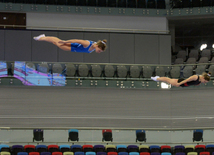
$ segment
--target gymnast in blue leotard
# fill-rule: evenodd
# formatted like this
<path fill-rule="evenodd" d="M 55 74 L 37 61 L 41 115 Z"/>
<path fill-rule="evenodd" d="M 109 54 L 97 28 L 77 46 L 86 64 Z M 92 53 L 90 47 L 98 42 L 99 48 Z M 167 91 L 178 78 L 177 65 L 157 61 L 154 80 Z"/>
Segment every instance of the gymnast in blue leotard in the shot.
<path fill-rule="evenodd" d="M 74 39 L 65 41 L 60 39 L 56 37 L 48 36 L 46 36 L 43 34 L 33 38 L 35 39 L 33 40 L 40 41 L 46 41 L 52 43 L 57 46 L 61 49 L 65 51 L 77 52 L 86 53 L 92 53 L 94 50 L 97 54 L 98 53 L 104 52 L 107 47 L 106 42 L 107 44 L 107 40 L 100 40 L 96 42 L 88 40 L 84 40 Z"/>

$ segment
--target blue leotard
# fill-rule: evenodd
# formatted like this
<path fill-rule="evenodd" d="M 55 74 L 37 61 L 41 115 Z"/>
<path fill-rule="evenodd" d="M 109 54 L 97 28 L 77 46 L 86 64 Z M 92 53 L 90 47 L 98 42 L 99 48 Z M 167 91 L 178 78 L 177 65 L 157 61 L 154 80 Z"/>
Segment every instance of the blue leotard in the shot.
<path fill-rule="evenodd" d="M 92 45 L 94 42 L 89 40 L 88 40 L 90 43 L 88 47 L 84 48 L 82 44 L 76 43 L 71 43 L 71 52 L 76 52 L 89 53 L 93 52 L 95 49 L 91 51 L 89 51 L 89 49 Z"/>

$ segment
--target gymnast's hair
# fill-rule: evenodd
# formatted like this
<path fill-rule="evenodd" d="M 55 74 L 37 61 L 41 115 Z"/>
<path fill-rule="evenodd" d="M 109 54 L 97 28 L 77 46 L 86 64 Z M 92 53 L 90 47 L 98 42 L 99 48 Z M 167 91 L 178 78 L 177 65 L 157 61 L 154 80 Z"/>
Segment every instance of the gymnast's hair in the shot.
<path fill-rule="evenodd" d="M 210 81 L 211 73 L 211 72 L 206 73 L 205 71 L 203 74 L 202 72 L 202 75 L 206 81 Z"/>
<path fill-rule="evenodd" d="M 107 44 L 107 40 L 103 39 L 105 40 L 100 41 L 102 40 L 98 40 L 97 43 L 98 47 L 102 50 L 103 50 L 104 52 L 107 47 L 106 42 Z"/>

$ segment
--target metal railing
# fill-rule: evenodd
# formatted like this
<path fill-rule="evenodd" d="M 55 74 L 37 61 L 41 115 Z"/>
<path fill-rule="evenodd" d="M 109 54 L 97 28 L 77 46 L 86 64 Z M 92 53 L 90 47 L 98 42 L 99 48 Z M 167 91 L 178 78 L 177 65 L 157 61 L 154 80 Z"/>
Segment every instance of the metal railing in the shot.
<path fill-rule="evenodd" d="M 71 31 L 89 32 L 115 32 L 132 33 L 147 33 L 164 34 L 168 34 L 171 32 L 168 30 L 155 30 L 137 29 L 129 29 L 107 28 L 96 28 L 78 27 L 54 27 L 38 26 L 34 26 L 16 25 L 6 25 L 0 24 L 0 28 L 1 27 L 5 29 L 15 29 L 13 28 L 20 29 L 27 29 L 48 30 L 54 30 Z"/>

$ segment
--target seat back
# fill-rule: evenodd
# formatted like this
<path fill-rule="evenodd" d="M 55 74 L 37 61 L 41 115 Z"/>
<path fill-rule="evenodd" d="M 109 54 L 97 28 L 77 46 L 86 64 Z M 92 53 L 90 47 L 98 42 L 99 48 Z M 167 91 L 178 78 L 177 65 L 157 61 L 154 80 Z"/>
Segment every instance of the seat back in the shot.
<path fill-rule="evenodd" d="M 48 145 L 48 151 L 51 152 L 59 152 L 59 146 L 57 145 Z"/>
<path fill-rule="evenodd" d="M 82 146 L 80 145 L 72 145 L 71 147 L 71 151 L 75 153 L 76 152 L 81 152 L 82 150 Z"/>
<path fill-rule="evenodd" d="M 203 130 L 199 129 L 197 129 L 193 131 L 193 142 L 196 141 L 203 141 Z"/>
<path fill-rule="evenodd" d="M 199 155 L 210 155 L 210 152 L 200 152 Z"/>
<path fill-rule="evenodd" d="M 118 155 L 129 155 L 129 153 L 127 152 L 118 152 Z"/>
<path fill-rule="evenodd" d="M 185 66 L 183 70 L 183 77 L 186 78 L 187 78 L 193 75 L 193 66 Z"/>
<path fill-rule="evenodd" d="M 62 65 L 59 63 L 54 63 L 52 66 L 52 73 L 56 73 L 61 74 L 62 72 Z"/>
<path fill-rule="evenodd" d="M 65 64 L 66 68 L 66 75 L 69 77 L 74 77 L 76 73 L 76 66 L 75 68 L 74 64 L 70 63 L 67 63 Z"/>
<path fill-rule="evenodd" d="M 12 148 L 12 155 L 17 155 L 18 152 L 23 152 L 24 151 L 24 147 L 21 145 L 13 145 Z"/>
<path fill-rule="evenodd" d="M 127 152 L 127 146 L 125 145 L 117 145 L 116 149 L 117 147 L 117 150 L 118 154 L 120 152 Z"/>
<path fill-rule="evenodd" d="M 189 58 L 195 58 L 195 60 L 198 60 L 199 56 L 199 51 L 195 49 L 191 49 L 189 54 Z"/>
<path fill-rule="evenodd" d="M 206 71 L 206 65 L 198 65 L 196 69 L 195 70 L 196 75 L 197 74 L 201 74 Z"/>
<path fill-rule="evenodd" d="M 17 152 L 17 155 L 28 155 L 28 153 L 26 152 Z"/>
<path fill-rule="evenodd" d="M 166 72 L 165 71 L 164 67 L 160 66 L 157 66 L 155 70 L 156 75 L 160 76 L 161 77 L 165 77 Z"/>
<path fill-rule="evenodd" d="M 83 145 L 82 148 L 83 152 L 92 152 L 93 150 L 93 146 L 91 145 Z"/>
<path fill-rule="evenodd" d="M 127 151 L 130 153 L 131 152 L 139 152 L 139 147 L 136 145 L 128 145 L 127 147 Z"/>
<path fill-rule="evenodd" d="M 78 73 L 80 77 L 87 77 L 89 72 L 88 66 L 85 64 L 80 64 L 78 67 Z"/>
<path fill-rule="evenodd" d="M 29 155 L 40 155 L 40 153 L 38 152 L 29 152 Z"/>
<path fill-rule="evenodd" d="M 171 153 L 172 151 L 171 150 L 171 146 L 166 145 L 162 145 L 161 148 L 161 152 L 167 152 Z M 168 154 L 163 154 L 166 155 Z"/>
<path fill-rule="evenodd" d="M 40 73 L 45 73 L 45 74 L 49 73 L 49 68 L 48 64 L 44 62 L 45 63 L 38 64 L 37 67 L 37 71 L 42 72 Z"/>
<path fill-rule="evenodd" d="M 188 154 L 190 152 L 194 152 L 194 145 L 186 145 L 185 148 L 185 153 Z"/>
<path fill-rule="evenodd" d="M 63 155 L 63 153 L 61 152 L 52 152 L 52 155 Z"/>
<path fill-rule="evenodd" d="M 141 153 L 145 152 L 149 152 L 149 146 L 147 145 L 139 145 L 139 152 L 143 152 Z M 146 154 L 145 153 L 145 155 L 146 155 Z"/>
<path fill-rule="evenodd" d="M 138 141 L 143 142 L 141 141 L 146 141 L 146 135 L 145 130 L 136 130 L 136 143 Z"/>
<path fill-rule="evenodd" d="M 155 145 L 151 145 L 150 147 L 150 151 L 151 153 L 154 152 L 160 153 L 161 152 L 160 147 L 161 146 Z"/>
<path fill-rule="evenodd" d="M 70 146 L 68 145 L 60 145 L 59 148 L 60 152 L 64 153 L 65 152 L 70 152 L 71 150 L 70 151 Z"/>
<path fill-rule="evenodd" d="M 107 153 L 110 152 L 118 152 L 116 150 L 116 146 L 114 145 L 106 145 L 105 148 Z"/>
<path fill-rule="evenodd" d="M 33 145 L 25 145 L 24 147 L 24 151 L 29 153 L 30 152 L 35 152 L 35 146 Z"/>
<path fill-rule="evenodd" d="M 198 155 L 197 152 L 188 152 L 187 155 Z"/>
<path fill-rule="evenodd" d="M 203 49 L 201 52 L 201 57 L 207 57 L 208 59 L 209 61 L 211 57 L 211 53 L 210 49 Z"/>
<path fill-rule="evenodd" d="M 102 141 L 112 141 L 113 140 L 112 135 L 112 130 L 110 129 L 106 129 L 102 130 L 102 132 L 103 137 Z M 115 147 L 115 149 L 116 149 L 116 148 Z"/>
<path fill-rule="evenodd" d="M 170 76 L 173 78 L 179 78 L 180 76 L 180 71 L 181 73 L 180 68 L 180 66 L 173 66 L 170 71 Z"/>
<path fill-rule="evenodd" d="M 209 61 L 208 62 L 208 57 L 201 57 L 198 62 L 199 64 L 202 63 L 208 63 Z"/>
<path fill-rule="evenodd" d="M 74 155 L 85 155 L 85 153 L 83 152 L 75 152 Z"/>
<path fill-rule="evenodd" d="M 174 62 L 174 64 L 183 64 L 184 62 L 183 58 L 176 58 Z"/>
<path fill-rule="evenodd" d="M 41 129 L 34 129 L 33 132 L 33 142 L 34 140 L 39 141 L 43 141 L 44 137 L 43 139 L 43 130 Z"/>
<path fill-rule="evenodd" d="M 47 146 L 45 145 L 37 145 L 36 147 L 36 151 L 41 153 L 42 152 L 47 152 Z"/>
<path fill-rule="evenodd" d="M 214 145 L 213 144 L 210 144 L 206 145 L 206 152 L 210 152 L 210 155 L 212 155 L 212 154 L 214 151 Z"/>
<path fill-rule="evenodd" d="M 184 50 L 180 50 L 179 52 L 178 50 L 177 58 L 182 58 L 184 63 L 185 59 L 186 61 L 187 56 L 187 52 Z"/>
<path fill-rule="evenodd" d="M 93 149 L 95 153 L 96 151 L 96 153 L 99 152 L 104 152 L 105 150 L 105 149 L 104 145 L 94 145 Z"/>
<path fill-rule="evenodd" d="M 143 77 L 146 78 L 150 78 L 151 77 L 153 73 L 153 68 L 152 70 L 151 66 L 144 66 L 142 67 L 143 73 Z"/>
<path fill-rule="evenodd" d="M 186 148 L 182 145 L 177 145 L 175 146 L 174 147 L 174 151 L 173 149 L 174 154 L 182 152 L 186 152 L 184 151 L 185 149 Z"/>
<path fill-rule="evenodd" d="M 3 151 L 1 152 L 0 153 L 2 155 L 12 155 L 10 154 L 12 153 Z"/>
<path fill-rule="evenodd" d="M 0 152 L 10 152 L 10 149 L 9 145 L 4 144 L 0 144 Z"/>
<path fill-rule="evenodd" d="M 196 59 L 194 58 L 188 58 L 186 62 L 186 64 L 195 64 L 196 63 Z"/>
<path fill-rule="evenodd" d="M 113 66 L 111 65 L 105 65 L 104 70 L 105 76 L 108 77 L 113 77 L 115 73 L 115 70 Z"/>
<path fill-rule="evenodd" d="M 124 65 L 118 65 L 117 68 L 117 74 L 119 78 L 123 78 L 127 77 L 127 71 L 128 71 L 126 66 Z"/>
<path fill-rule="evenodd" d="M 129 155 L 139 155 L 139 152 L 130 152 Z"/>
<path fill-rule="evenodd" d="M 130 66 L 130 77 L 133 78 L 139 78 L 140 77 L 140 73 L 141 71 L 139 67 L 140 66 Z"/>
<path fill-rule="evenodd" d="M 63 152 L 63 155 L 74 155 L 74 153 L 69 151 L 65 152 Z"/>
<path fill-rule="evenodd" d="M 97 155 L 107 155 L 107 153 L 105 152 L 97 152 Z"/>
<path fill-rule="evenodd" d="M 118 153 L 116 152 L 108 152 L 107 155 L 118 155 Z"/>
<path fill-rule="evenodd" d="M 96 155 L 96 153 L 94 152 L 89 152 L 91 151 L 87 152 L 86 151 L 85 155 Z"/>
<path fill-rule="evenodd" d="M 100 65 L 91 65 L 92 76 L 95 77 L 100 77 L 102 73 L 102 70 Z"/>
<path fill-rule="evenodd" d="M 69 129 L 68 132 L 69 137 L 68 138 L 68 142 L 69 140 L 74 141 L 79 141 L 79 139 L 78 134 L 79 136 L 78 131 L 77 129 Z"/>
<path fill-rule="evenodd" d="M 171 155 L 171 153 L 169 152 L 162 152 L 161 155 Z"/>

